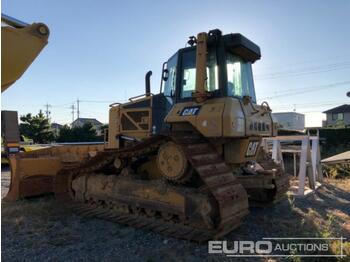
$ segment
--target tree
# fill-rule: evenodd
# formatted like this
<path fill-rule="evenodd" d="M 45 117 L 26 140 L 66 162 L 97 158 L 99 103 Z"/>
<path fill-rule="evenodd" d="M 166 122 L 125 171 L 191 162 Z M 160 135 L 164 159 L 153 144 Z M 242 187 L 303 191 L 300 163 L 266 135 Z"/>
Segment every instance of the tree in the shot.
<path fill-rule="evenodd" d="M 38 114 L 34 116 L 33 117 L 31 113 L 29 113 L 20 117 L 21 122 L 19 127 L 20 129 L 20 133 L 25 136 L 31 139 L 33 139 L 34 143 L 49 143 L 53 141 L 54 139 L 54 134 L 50 127 L 50 125 L 49 121 L 42 112 L 41 109 Z"/>
<path fill-rule="evenodd" d="M 103 141 L 104 141 L 105 133 L 106 129 L 110 128 L 109 127 L 109 124 L 103 124 L 103 126 L 102 124 L 100 128 L 101 130 L 101 134 L 102 135 L 98 136 L 98 140 Z M 105 135 L 108 135 L 108 131 L 107 134 Z"/>
<path fill-rule="evenodd" d="M 108 123 L 106 124 L 102 124 L 100 128 L 101 128 L 103 134 L 104 132 L 104 130 L 109 128 L 109 124 Z"/>
<path fill-rule="evenodd" d="M 99 140 L 95 129 L 91 123 L 86 123 L 81 127 L 74 127 L 70 128 L 68 125 L 64 125 L 61 129 L 59 135 L 57 139 L 57 142 L 88 142 L 97 141 Z"/>

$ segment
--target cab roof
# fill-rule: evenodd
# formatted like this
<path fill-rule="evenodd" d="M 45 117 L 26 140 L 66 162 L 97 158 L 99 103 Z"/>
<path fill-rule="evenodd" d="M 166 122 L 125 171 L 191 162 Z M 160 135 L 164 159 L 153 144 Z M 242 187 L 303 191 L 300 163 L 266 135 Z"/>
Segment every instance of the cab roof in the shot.
<path fill-rule="evenodd" d="M 219 29 L 215 29 L 210 31 L 209 30 L 207 43 L 208 47 L 213 47 L 221 45 L 227 50 L 239 56 L 245 60 L 253 63 L 261 58 L 260 47 L 246 37 L 239 33 L 234 33 L 223 35 Z M 180 51 L 184 51 L 195 48 L 195 46 L 191 46 L 178 50 Z"/>

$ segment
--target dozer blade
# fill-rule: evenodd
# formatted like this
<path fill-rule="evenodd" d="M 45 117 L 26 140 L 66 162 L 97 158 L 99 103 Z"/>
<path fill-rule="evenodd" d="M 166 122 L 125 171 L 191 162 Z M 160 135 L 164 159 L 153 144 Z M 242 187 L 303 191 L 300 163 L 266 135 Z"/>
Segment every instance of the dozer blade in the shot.
<path fill-rule="evenodd" d="M 9 191 L 4 199 L 8 201 L 15 201 L 22 198 L 41 195 L 51 193 L 53 192 L 53 182 L 56 175 L 62 168 L 73 167 L 79 165 L 79 163 L 95 155 L 98 151 L 102 151 L 105 145 L 101 144 L 89 144 L 79 145 L 57 145 L 28 152 L 23 152 L 9 156 L 9 161 L 11 172 L 11 181 Z"/>
<path fill-rule="evenodd" d="M 49 193 L 53 191 L 52 185 L 53 178 L 60 169 L 61 169 L 62 165 L 59 157 L 51 157 L 49 156 L 36 158 L 32 157 L 27 158 L 20 154 L 16 155 L 9 156 L 9 160 L 11 171 L 11 181 L 9 190 L 4 200 L 11 201 L 15 201 L 21 198 L 32 196 L 40 195 Z"/>

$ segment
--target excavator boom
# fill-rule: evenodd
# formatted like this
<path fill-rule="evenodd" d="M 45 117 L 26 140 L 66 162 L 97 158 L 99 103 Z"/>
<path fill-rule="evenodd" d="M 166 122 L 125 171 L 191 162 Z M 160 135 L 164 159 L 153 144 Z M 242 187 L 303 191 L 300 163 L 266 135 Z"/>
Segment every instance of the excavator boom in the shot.
<path fill-rule="evenodd" d="M 1 20 L 4 25 L 2 26 L 1 31 L 2 36 L 1 40 L 2 50 L 1 63 L 2 67 L 1 75 L 2 79 L 1 86 L 1 92 L 3 92 L 16 81 L 20 78 L 46 45 L 48 43 L 49 31 L 48 27 L 42 23 L 38 23 L 28 24 L 6 15 L 2 14 Z"/>
<path fill-rule="evenodd" d="M 2 36 L 1 41 L 1 92 L 3 92 L 19 79 L 39 54 L 48 42 L 49 30 L 45 24 L 39 23 L 28 24 L 12 17 L 2 14 L 1 17 L 2 24 L 1 31 Z M 27 158 L 20 161 L 15 161 L 19 158 L 20 144 L 20 138 L 18 120 L 18 115 L 16 111 L 1 111 L 1 124 L 2 138 L 4 142 L 4 151 L 2 151 L 2 158 L 10 163 L 11 171 L 11 184 L 7 199 L 15 200 L 22 196 L 30 196 L 33 189 L 36 194 L 51 192 L 52 183 L 50 183 L 50 179 L 46 178 L 59 166 L 52 158 L 48 159 L 42 158 L 38 162 L 34 159 L 28 163 Z M 34 176 L 39 172 L 43 172 L 43 168 L 45 176 L 41 179 L 35 176 L 34 181 L 30 180 L 28 190 L 28 182 L 25 178 L 34 172 Z M 21 170 L 25 170 L 24 177 L 20 175 Z"/>

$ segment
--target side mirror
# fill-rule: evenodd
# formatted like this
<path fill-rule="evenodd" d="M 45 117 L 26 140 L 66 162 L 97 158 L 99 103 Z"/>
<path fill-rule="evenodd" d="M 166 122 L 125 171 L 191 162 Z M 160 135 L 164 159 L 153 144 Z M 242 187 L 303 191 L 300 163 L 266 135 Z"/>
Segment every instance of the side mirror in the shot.
<path fill-rule="evenodd" d="M 163 81 L 167 81 L 169 77 L 169 70 L 167 69 L 163 69 L 162 73 L 162 77 Z"/>

